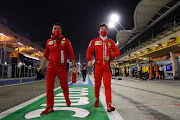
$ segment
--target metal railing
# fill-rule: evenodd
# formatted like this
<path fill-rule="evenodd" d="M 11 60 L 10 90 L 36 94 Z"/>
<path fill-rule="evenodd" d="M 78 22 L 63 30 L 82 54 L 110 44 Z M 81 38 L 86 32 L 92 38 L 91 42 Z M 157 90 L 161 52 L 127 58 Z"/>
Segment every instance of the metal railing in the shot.
<path fill-rule="evenodd" d="M 12 66 L 8 64 L 0 64 L 0 78 L 10 78 L 11 76 L 12 71 L 11 73 L 12 70 Z"/>
<path fill-rule="evenodd" d="M 29 69 L 28 66 L 25 66 L 21 68 L 17 68 L 19 67 L 16 65 L 14 70 L 12 70 L 12 65 L 10 64 L 0 64 L 0 79 L 8 78 L 12 78 L 25 77 L 35 77 L 35 67 L 33 67 Z"/>

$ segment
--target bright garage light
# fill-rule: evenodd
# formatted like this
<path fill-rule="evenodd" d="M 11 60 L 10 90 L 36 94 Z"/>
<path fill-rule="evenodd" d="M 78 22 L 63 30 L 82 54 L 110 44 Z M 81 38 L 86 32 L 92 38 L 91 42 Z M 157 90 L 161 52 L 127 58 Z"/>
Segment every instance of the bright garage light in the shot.
<path fill-rule="evenodd" d="M 113 21 L 118 21 L 119 20 L 119 16 L 116 14 L 112 14 L 110 18 L 112 22 Z"/>
<path fill-rule="evenodd" d="M 109 22 L 108 26 L 111 28 L 112 28 L 116 25 L 112 22 Z"/>

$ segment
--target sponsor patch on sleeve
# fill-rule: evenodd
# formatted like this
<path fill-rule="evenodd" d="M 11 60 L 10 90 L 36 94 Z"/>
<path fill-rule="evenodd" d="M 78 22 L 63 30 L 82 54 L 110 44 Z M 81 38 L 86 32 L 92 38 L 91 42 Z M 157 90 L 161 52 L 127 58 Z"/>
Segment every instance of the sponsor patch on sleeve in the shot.
<path fill-rule="evenodd" d="M 49 41 L 48 45 L 52 45 L 53 43 L 53 41 Z"/>

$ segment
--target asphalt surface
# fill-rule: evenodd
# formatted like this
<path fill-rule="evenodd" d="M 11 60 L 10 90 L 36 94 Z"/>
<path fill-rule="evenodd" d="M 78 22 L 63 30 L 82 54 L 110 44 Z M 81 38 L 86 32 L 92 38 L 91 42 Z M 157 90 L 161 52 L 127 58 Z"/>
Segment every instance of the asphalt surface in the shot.
<path fill-rule="evenodd" d="M 123 118 L 125 120 L 151 120 L 149 119 L 158 120 L 180 120 L 180 80 L 149 80 L 147 81 L 136 78 L 124 77 L 122 77 L 122 80 L 112 79 L 112 85 L 111 83 L 112 93 L 112 104 Z M 39 82 L 35 82 L 17 85 L 2 87 L 0 87 L 0 112 L 2 112 L 8 109 L 27 101 L 46 92 L 46 81 L 37 81 Z M 55 88 L 59 87 L 60 84 L 58 79 L 56 79 L 55 84 Z M 104 86 L 102 81 L 101 91 L 105 94 Z M 69 77 L 68 81 L 71 81 L 71 77 Z"/>
<path fill-rule="evenodd" d="M 151 119 L 156 120 L 180 120 L 180 80 L 150 80 L 146 81 L 141 79 L 126 77 L 122 77 L 122 80 L 116 80 L 112 79 L 112 86 L 111 84 L 112 90 L 112 103 L 115 107 L 116 109 L 124 119 L 125 120 L 147 120 Z M 104 88 L 102 85 L 101 89 L 104 94 Z"/>
<path fill-rule="evenodd" d="M 20 84 L 8 86 L 0 86 L 0 113 L 6 110 L 16 106 L 31 99 L 40 95 L 44 93 L 46 93 L 46 82 L 45 80 L 41 80 L 36 82 L 31 82 L 23 84 Z M 55 80 L 54 88 L 56 88 L 60 86 L 59 78 Z M 69 83 L 71 81 L 71 77 L 69 77 L 68 80 Z"/>

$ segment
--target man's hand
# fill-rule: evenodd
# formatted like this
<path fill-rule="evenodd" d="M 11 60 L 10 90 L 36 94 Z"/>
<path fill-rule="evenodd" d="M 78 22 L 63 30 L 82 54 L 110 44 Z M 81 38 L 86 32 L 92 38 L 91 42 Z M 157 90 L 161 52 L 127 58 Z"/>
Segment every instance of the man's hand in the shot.
<path fill-rule="evenodd" d="M 77 72 L 77 69 L 74 65 L 72 71 L 75 72 L 73 71 Z"/>
<path fill-rule="evenodd" d="M 38 68 L 38 72 L 42 71 L 43 69 L 44 68 L 40 66 L 40 68 Z"/>
<path fill-rule="evenodd" d="M 43 58 L 41 65 L 38 69 L 38 72 L 42 71 L 48 59 L 44 57 Z"/>
<path fill-rule="evenodd" d="M 88 66 L 91 67 L 92 67 L 92 61 L 88 61 Z"/>
<path fill-rule="evenodd" d="M 109 55 L 108 57 L 107 55 L 104 59 L 105 61 L 109 61 L 110 59 Z"/>

